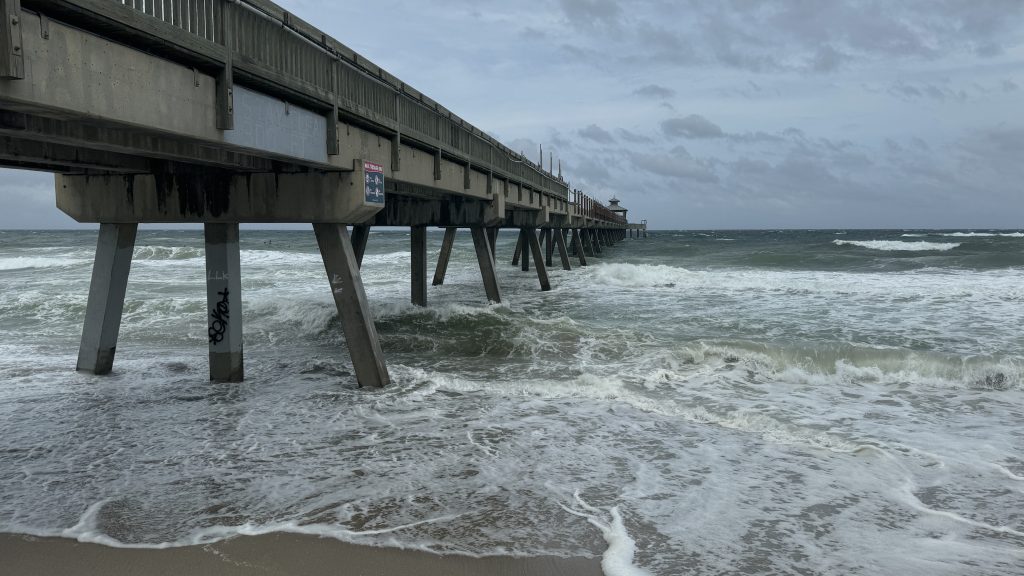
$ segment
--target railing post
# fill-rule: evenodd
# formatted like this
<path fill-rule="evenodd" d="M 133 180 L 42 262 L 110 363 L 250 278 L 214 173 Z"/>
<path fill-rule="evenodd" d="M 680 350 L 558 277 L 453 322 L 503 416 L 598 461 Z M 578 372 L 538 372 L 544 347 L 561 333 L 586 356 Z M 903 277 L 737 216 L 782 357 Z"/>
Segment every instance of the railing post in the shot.
<path fill-rule="evenodd" d="M 0 49 L 2 53 L 0 57 L 0 78 L 19 79 L 24 78 L 24 59 L 22 47 L 22 36 L 21 9 L 20 0 L 0 0 L 2 7 L 2 13 L 5 20 L 0 28 Z"/>
<path fill-rule="evenodd" d="M 225 58 L 223 67 L 218 74 L 216 80 L 216 127 L 220 130 L 234 130 L 233 111 L 233 32 L 232 15 L 233 5 L 227 0 L 217 0 L 216 6 L 218 12 L 217 24 L 218 28 L 217 41 L 224 48 Z"/>

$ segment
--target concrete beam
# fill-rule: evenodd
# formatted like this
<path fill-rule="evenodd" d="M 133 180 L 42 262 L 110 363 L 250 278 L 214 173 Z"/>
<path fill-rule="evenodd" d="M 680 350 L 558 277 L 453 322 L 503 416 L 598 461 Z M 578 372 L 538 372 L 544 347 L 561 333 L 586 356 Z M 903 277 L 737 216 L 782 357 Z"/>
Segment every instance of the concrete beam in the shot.
<path fill-rule="evenodd" d="M 208 333 L 210 372 L 210 380 L 220 382 L 239 382 L 243 380 L 242 306 L 240 272 L 239 228 L 237 223 L 217 223 L 204 225 L 207 284 Z"/>
<path fill-rule="evenodd" d="M 56 179 L 57 207 L 79 222 L 161 223 L 168 222 L 363 222 L 384 207 L 381 203 L 370 201 L 364 193 L 366 171 L 360 162 L 352 172 L 310 173 L 270 173 L 248 174 L 196 167 L 157 174 L 96 175 L 58 175 Z"/>
<path fill-rule="evenodd" d="M 338 311 L 358 382 L 360 386 L 382 387 L 387 385 L 390 381 L 377 333 L 366 297 L 358 266 L 347 228 L 341 224 L 314 223 L 313 226 Z"/>
<path fill-rule="evenodd" d="M 137 224 L 119 224 L 103 223 L 100 227 L 78 359 L 76 369 L 104 375 L 111 371 L 115 353 L 125 294 L 137 230 Z"/>

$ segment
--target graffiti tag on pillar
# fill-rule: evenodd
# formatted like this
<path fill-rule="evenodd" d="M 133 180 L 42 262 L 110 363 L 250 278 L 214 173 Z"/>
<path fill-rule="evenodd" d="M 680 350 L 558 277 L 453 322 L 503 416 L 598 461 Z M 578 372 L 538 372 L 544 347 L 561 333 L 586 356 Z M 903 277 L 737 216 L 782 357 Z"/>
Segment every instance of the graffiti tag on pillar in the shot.
<path fill-rule="evenodd" d="M 208 330 L 209 342 L 213 344 L 219 344 L 223 339 L 228 326 L 229 315 L 229 291 L 226 287 L 223 291 L 216 293 L 222 297 L 221 301 L 217 303 L 211 312 L 212 321 L 209 326 Z"/>
<path fill-rule="evenodd" d="M 334 274 L 330 282 L 332 286 L 334 294 L 339 294 L 343 292 L 343 285 L 341 277 L 338 274 Z"/>

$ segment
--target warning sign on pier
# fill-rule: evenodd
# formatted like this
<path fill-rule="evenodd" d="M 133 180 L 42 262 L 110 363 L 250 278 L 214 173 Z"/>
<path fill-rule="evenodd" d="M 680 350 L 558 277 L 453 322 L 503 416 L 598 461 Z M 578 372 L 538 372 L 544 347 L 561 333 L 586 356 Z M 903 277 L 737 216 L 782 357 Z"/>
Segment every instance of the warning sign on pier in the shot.
<path fill-rule="evenodd" d="M 378 204 L 385 204 L 384 179 L 383 166 L 368 161 L 364 161 L 365 195 L 365 203 Z"/>

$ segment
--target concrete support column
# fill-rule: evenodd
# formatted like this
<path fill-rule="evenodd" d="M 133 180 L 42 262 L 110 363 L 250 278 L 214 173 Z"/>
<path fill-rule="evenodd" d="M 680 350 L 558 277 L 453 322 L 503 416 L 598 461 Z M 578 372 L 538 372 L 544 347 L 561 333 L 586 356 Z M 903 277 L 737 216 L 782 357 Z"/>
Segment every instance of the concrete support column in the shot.
<path fill-rule="evenodd" d="M 496 245 L 498 236 L 499 228 L 497 227 L 492 227 L 487 229 L 488 235 L 488 239 L 491 251 L 492 260 L 496 262 Z"/>
<path fill-rule="evenodd" d="M 584 267 L 588 265 L 587 263 L 585 251 L 581 237 L 578 229 L 572 229 L 572 243 L 580 265 Z"/>
<path fill-rule="evenodd" d="M 560 229 L 554 231 L 554 238 L 556 246 L 557 246 L 563 270 L 571 270 L 571 266 L 565 241 L 564 234 L 564 230 Z"/>
<path fill-rule="evenodd" d="M 545 241 L 545 263 L 548 268 L 553 267 L 553 255 L 555 247 L 554 244 L 554 230 L 549 228 L 543 230 L 543 233 Z"/>
<path fill-rule="evenodd" d="M 351 239 L 358 266 L 361 267 L 370 231 L 370 225 L 356 225 L 353 226 Z"/>
<path fill-rule="evenodd" d="M 208 316 L 207 314 L 210 373 L 210 380 L 220 382 L 239 382 L 243 380 L 242 310 L 241 295 L 239 232 L 238 223 L 206 223 L 204 227 Z"/>
<path fill-rule="evenodd" d="M 137 230 L 137 224 L 101 224 L 99 232 L 79 353 L 76 369 L 97 374 L 108 374 L 112 369 L 127 283 Z"/>
<path fill-rule="evenodd" d="M 533 256 L 540 286 L 542 291 L 548 291 L 551 289 L 546 268 L 545 267 L 542 252 L 537 234 L 534 229 L 524 229 L 523 232 L 527 237 L 528 243 Z M 527 251 L 524 250 L 523 258 L 525 263 L 527 258 Z"/>
<path fill-rule="evenodd" d="M 530 267 L 530 258 L 531 244 L 529 240 L 527 229 L 520 229 L 520 241 L 522 245 L 521 258 L 521 271 L 529 271 Z M 531 234 L 536 239 L 534 235 L 531 230 Z M 537 260 L 541 262 L 543 261 Z"/>
<path fill-rule="evenodd" d="M 488 300 L 493 303 L 501 303 L 502 299 L 500 288 L 497 280 L 495 262 L 493 256 L 493 252 L 490 245 L 490 235 L 481 227 L 472 227 L 471 232 L 485 290 Z"/>
<path fill-rule="evenodd" d="M 411 226 L 411 301 L 414 305 L 427 306 L 427 258 L 426 225 L 421 225 Z"/>
<path fill-rule="evenodd" d="M 590 231 L 591 245 L 595 256 L 600 256 L 603 252 L 601 247 L 600 238 L 598 230 L 595 229 Z"/>
<path fill-rule="evenodd" d="M 314 223 L 313 227 L 342 324 L 344 334 L 359 386 L 383 387 L 389 383 L 390 379 L 384 360 L 378 337 L 368 305 L 356 258 L 346 226 L 342 224 L 322 224 Z"/>
<path fill-rule="evenodd" d="M 432 284 L 435 286 L 443 284 L 445 277 L 457 230 L 454 226 L 446 228 Z"/>
<path fill-rule="evenodd" d="M 523 246 L 524 238 L 521 230 L 520 230 L 514 252 L 512 262 L 513 266 L 518 264 L 523 251 Z"/>

